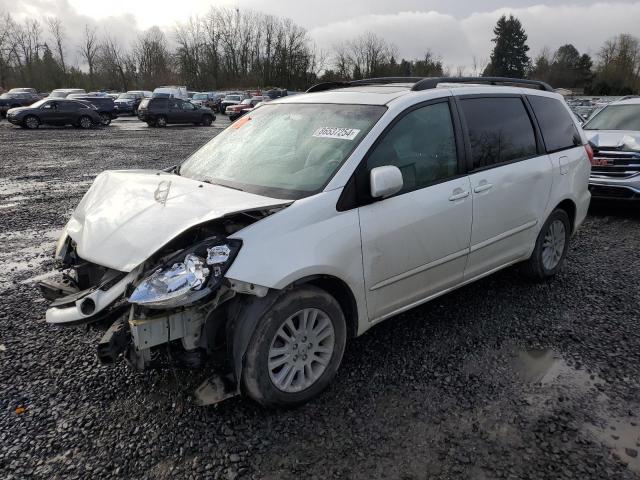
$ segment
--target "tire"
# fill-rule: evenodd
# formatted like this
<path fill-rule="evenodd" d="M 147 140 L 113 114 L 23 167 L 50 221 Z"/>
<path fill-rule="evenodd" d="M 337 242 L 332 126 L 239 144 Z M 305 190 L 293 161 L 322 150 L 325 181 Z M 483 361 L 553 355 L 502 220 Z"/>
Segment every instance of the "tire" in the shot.
<path fill-rule="evenodd" d="M 146 122 L 149 127 L 155 127 L 155 123 L 153 122 L 149 122 L 151 121 L 147 122 Z"/>
<path fill-rule="evenodd" d="M 210 115 L 206 115 L 204 116 L 203 116 L 201 124 L 205 126 L 211 126 L 212 122 L 213 124 L 213 119 Z"/>
<path fill-rule="evenodd" d="M 93 123 L 90 117 L 84 115 L 79 118 L 78 122 L 78 126 L 83 129 L 90 129 L 93 125 Z"/>
<path fill-rule="evenodd" d="M 167 124 L 167 120 L 165 116 L 163 115 L 161 115 L 157 117 L 155 121 L 155 125 L 158 127 L 166 127 Z"/>
<path fill-rule="evenodd" d="M 325 291 L 312 286 L 303 286 L 286 292 L 260 320 L 248 345 L 242 372 L 241 387 L 243 392 L 252 399 L 264 406 L 271 407 L 294 407 L 305 403 L 318 395 L 329 385 L 336 373 L 342 359 L 346 342 L 346 323 L 344 315 L 337 301 Z M 311 324 L 311 329 L 301 330 L 306 311 L 307 325 Z M 296 331 L 288 326 L 288 324 L 304 332 L 295 339 Z M 291 340 L 288 344 L 284 342 L 281 332 Z M 269 364 L 270 356 L 274 360 L 273 368 Z M 276 349 L 284 349 L 287 353 L 278 353 Z"/>
<path fill-rule="evenodd" d="M 107 114 L 105 113 L 101 113 L 100 116 L 100 121 L 101 125 L 106 126 L 110 125 L 111 121 L 111 117 Z"/>
<path fill-rule="evenodd" d="M 571 227 L 570 218 L 564 209 L 556 209 L 551 214 L 543 226 L 537 238 L 534 250 L 531 256 L 522 266 L 522 271 L 526 276 L 535 281 L 543 281 L 552 277 L 561 269 L 569 247 Z"/>
<path fill-rule="evenodd" d="M 28 129 L 35 129 L 39 128 L 40 123 L 39 119 L 35 116 L 34 115 L 30 115 L 25 118 L 23 122 L 23 126 Z"/>

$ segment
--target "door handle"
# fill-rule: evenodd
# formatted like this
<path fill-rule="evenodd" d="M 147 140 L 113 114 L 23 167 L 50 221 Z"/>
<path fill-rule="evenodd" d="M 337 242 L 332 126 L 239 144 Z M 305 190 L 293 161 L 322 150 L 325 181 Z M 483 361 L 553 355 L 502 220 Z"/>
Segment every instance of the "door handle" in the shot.
<path fill-rule="evenodd" d="M 492 184 L 486 183 L 482 183 L 482 184 L 474 188 L 474 192 L 476 193 L 480 193 L 488 190 L 492 188 L 493 186 Z"/>
<path fill-rule="evenodd" d="M 457 193 L 453 193 L 449 198 L 449 201 L 454 201 L 462 199 L 468 197 L 470 193 L 469 191 L 463 191 L 460 189 L 458 189 L 453 191 Z"/>
<path fill-rule="evenodd" d="M 567 156 L 563 156 L 559 158 L 559 164 L 560 174 L 562 175 L 566 175 L 569 171 L 569 165 L 568 167 L 569 162 L 569 158 Z"/>

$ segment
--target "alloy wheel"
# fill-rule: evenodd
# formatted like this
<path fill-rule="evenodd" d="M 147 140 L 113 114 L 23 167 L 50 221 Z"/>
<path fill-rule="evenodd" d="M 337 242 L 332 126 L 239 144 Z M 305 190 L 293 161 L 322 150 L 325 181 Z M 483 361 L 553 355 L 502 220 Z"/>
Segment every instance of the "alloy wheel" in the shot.
<path fill-rule="evenodd" d="M 335 334 L 332 321 L 326 313 L 316 308 L 306 308 L 295 313 L 285 320 L 275 334 L 272 340 L 268 355 L 268 368 L 271 381 L 278 390 L 288 393 L 294 393 L 302 391 L 314 384 L 321 376 L 329 364 L 335 348 Z"/>
<path fill-rule="evenodd" d="M 552 222 L 549 225 L 543 241 L 542 252 L 542 263 L 546 270 L 553 270 L 558 265 L 564 252 L 566 241 L 566 231 L 564 223 L 561 220 L 557 219 Z"/>

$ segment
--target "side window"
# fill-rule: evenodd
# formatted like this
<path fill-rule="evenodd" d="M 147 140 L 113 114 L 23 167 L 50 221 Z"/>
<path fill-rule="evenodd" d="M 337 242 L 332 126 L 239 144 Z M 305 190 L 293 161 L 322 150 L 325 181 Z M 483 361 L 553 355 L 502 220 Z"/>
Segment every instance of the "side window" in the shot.
<path fill-rule="evenodd" d="M 75 102 L 66 101 L 64 102 L 59 102 L 58 106 L 58 110 L 65 112 L 70 112 L 77 111 L 79 108 L 79 104 Z"/>
<path fill-rule="evenodd" d="M 376 167 L 390 165 L 398 167 L 402 173 L 404 185 L 400 194 L 422 188 L 434 182 L 451 177 L 457 174 L 457 157 L 453 124 L 448 102 L 443 102 L 419 108 L 410 112 L 400 119 L 384 137 L 367 159 L 367 171 Z"/>
<path fill-rule="evenodd" d="M 180 101 L 175 99 L 171 99 L 168 101 L 168 105 L 170 109 L 179 109 L 181 108 Z"/>
<path fill-rule="evenodd" d="M 185 110 L 194 110 L 194 106 L 189 102 L 182 102 L 182 109 Z"/>
<path fill-rule="evenodd" d="M 530 95 L 528 98 L 532 106 L 540 128 L 547 151 L 551 152 L 574 147 L 581 144 L 581 139 L 569 112 L 560 100 L 537 95 Z"/>
<path fill-rule="evenodd" d="M 504 97 L 492 97 L 490 98 L 478 98 L 462 99 L 461 104 L 463 113 L 465 117 L 470 139 L 473 168 L 477 169 L 533 156 L 537 153 L 534 129 L 524 104 L 520 98 Z"/>

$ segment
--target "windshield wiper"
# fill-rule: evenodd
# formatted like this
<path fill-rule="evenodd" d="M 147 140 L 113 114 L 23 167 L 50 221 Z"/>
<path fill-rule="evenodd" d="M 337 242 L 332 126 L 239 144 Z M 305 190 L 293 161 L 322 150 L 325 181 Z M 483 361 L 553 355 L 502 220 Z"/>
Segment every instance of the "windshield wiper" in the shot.
<path fill-rule="evenodd" d="M 244 191 L 244 190 L 238 187 L 236 187 L 228 185 L 221 183 L 213 182 L 212 180 L 206 179 L 201 181 L 204 183 L 207 183 L 212 185 L 221 186 L 225 188 L 233 189 L 236 190 L 245 192 Z"/>

